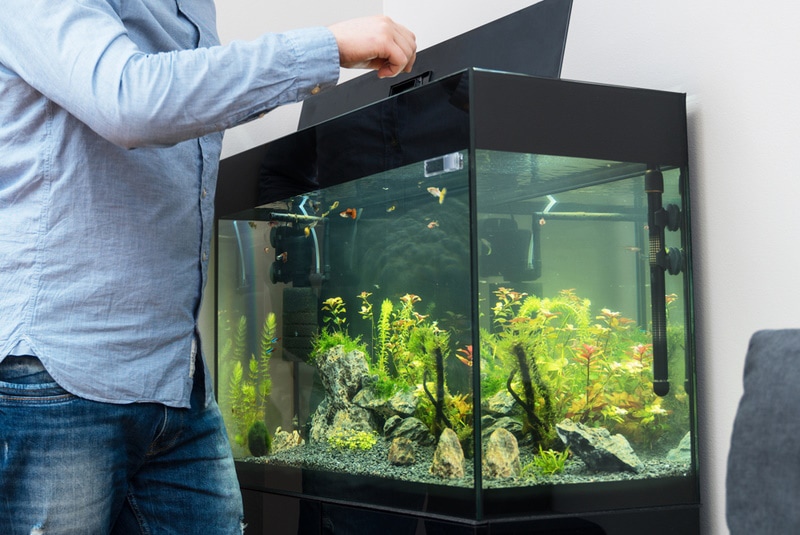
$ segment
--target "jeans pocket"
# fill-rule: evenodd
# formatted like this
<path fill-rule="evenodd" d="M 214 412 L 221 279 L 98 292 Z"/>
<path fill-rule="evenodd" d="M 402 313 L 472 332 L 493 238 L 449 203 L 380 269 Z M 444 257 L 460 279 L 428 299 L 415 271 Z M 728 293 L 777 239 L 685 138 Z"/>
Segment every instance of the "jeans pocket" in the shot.
<path fill-rule="evenodd" d="M 21 357 L 11 356 L 0 362 L 0 404 L 46 404 L 67 401 L 75 397 L 59 386 L 37 358 L 25 356 Z"/>

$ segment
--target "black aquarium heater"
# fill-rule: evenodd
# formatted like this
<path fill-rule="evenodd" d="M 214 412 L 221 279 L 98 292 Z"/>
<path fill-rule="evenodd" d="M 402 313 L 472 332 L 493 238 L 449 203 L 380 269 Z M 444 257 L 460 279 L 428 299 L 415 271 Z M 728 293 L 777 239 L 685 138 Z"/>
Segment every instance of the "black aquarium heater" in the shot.
<path fill-rule="evenodd" d="M 667 317 L 666 305 L 665 271 L 675 275 L 682 271 L 684 260 L 683 252 L 678 248 L 665 248 L 665 229 L 676 230 L 680 228 L 680 210 L 678 206 L 670 204 L 665 209 L 662 204 L 662 196 L 664 189 L 663 174 L 656 168 L 650 168 L 645 173 L 644 185 L 648 203 L 648 221 L 652 324 L 653 360 L 653 387 L 655 395 L 664 396 L 668 394 L 670 387 L 668 375 Z"/>

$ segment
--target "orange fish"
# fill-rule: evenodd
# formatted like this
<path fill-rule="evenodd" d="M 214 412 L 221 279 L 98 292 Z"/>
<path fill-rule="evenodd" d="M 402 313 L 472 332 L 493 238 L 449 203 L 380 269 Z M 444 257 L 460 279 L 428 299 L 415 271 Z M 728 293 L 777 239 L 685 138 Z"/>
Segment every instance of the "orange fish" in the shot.
<path fill-rule="evenodd" d="M 473 367 L 473 349 L 472 345 L 469 345 L 465 348 L 456 350 L 456 357 L 463 363 L 468 366 Z"/>
<path fill-rule="evenodd" d="M 353 208 L 348 208 L 338 214 L 342 217 L 347 218 L 356 219 L 358 214 L 358 213 L 357 209 Z"/>
<path fill-rule="evenodd" d="M 281 261 L 285 264 L 288 260 L 288 252 L 284 252 L 276 256 L 276 260 Z"/>
<path fill-rule="evenodd" d="M 439 189 L 438 187 L 428 187 L 427 190 L 433 196 L 438 198 L 439 204 L 443 203 L 446 192 L 446 188 Z"/>
<path fill-rule="evenodd" d="M 431 221 L 427 226 L 428 229 L 433 229 L 438 227 L 439 225 L 437 221 Z"/>

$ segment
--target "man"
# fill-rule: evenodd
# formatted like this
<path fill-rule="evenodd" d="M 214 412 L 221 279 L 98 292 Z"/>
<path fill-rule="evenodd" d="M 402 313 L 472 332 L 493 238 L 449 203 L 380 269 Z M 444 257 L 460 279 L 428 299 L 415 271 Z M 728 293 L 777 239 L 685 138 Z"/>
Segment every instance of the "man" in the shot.
<path fill-rule="evenodd" d="M 280 104 L 300 100 L 337 83 L 340 66 L 373 68 L 383 77 L 411 70 L 415 57 L 414 34 L 385 17 L 372 17 L 218 46 L 213 0 L 63 0 L 4 0 L 0 29 L 0 534 L 73 533 L 225 534 L 241 532 L 241 502 L 229 447 L 200 352 L 196 321 L 207 270 L 218 160 L 223 129 L 260 116 Z"/>

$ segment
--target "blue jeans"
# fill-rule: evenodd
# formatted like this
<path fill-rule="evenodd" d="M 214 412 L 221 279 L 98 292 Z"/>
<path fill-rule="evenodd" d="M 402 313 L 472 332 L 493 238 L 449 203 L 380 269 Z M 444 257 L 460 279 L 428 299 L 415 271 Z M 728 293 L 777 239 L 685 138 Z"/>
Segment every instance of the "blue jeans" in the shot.
<path fill-rule="evenodd" d="M 176 409 L 153 403 L 118 405 L 90 401 L 73 396 L 58 386 L 35 357 L 7 357 L 0 365 L 0 531 L 3 535 L 32 534 L 120 534 L 230 535 L 242 533 L 242 502 L 229 445 L 217 403 L 205 403 L 202 373 L 197 373 L 190 409 Z"/>

